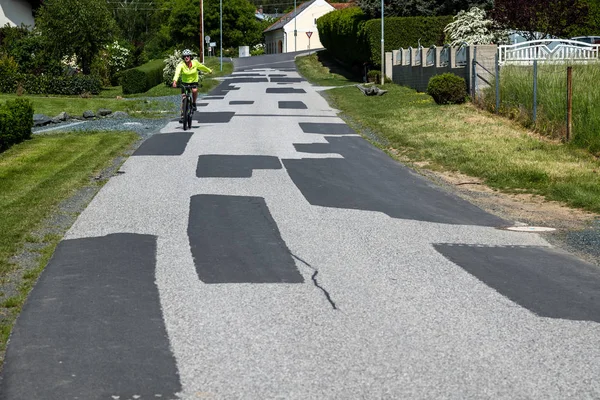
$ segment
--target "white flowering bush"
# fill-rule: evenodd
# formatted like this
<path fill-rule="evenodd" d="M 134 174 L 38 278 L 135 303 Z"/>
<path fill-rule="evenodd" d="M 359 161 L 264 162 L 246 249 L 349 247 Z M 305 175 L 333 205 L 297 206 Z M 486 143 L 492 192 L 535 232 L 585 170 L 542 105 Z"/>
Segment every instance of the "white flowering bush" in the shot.
<path fill-rule="evenodd" d="M 107 62 L 111 69 L 111 73 L 115 73 L 127 68 L 130 62 L 131 51 L 128 49 L 122 46 L 116 41 L 106 47 L 107 56 Z"/>
<path fill-rule="evenodd" d="M 261 55 L 265 54 L 265 47 L 263 43 L 259 43 L 255 45 L 254 45 L 250 51 L 250 55 L 253 56 Z"/>
<path fill-rule="evenodd" d="M 173 76 L 174 78 L 176 68 L 179 63 L 182 59 L 181 51 L 175 50 L 173 54 L 164 59 L 165 66 L 163 69 L 163 79 L 166 85 L 171 85 L 173 81 Z"/>
<path fill-rule="evenodd" d="M 455 16 L 453 21 L 444 28 L 447 38 L 451 41 L 450 46 L 457 46 L 466 41 L 469 45 L 479 44 L 497 44 L 506 43 L 508 38 L 508 32 L 503 30 L 494 29 L 494 22 L 490 19 L 486 19 L 486 15 L 485 11 L 477 7 L 473 7 L 467 11 L 461 11 Z"/>
<path fill-rule="evenodd" d="M 65 67 L 72 71 L 77 71 L 79 70 L 79 66 L 77 57 L 74 53 L 73 55 L 67 56 L 63 56 L 61 59 L 61 64 Z"/>

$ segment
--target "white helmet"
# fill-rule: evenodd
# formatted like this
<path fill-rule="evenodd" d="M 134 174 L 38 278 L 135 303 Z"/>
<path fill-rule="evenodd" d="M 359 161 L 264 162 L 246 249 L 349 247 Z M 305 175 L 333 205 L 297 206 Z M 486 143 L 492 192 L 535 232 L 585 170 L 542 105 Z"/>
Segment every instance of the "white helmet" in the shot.
<path fill-rule="evenodd" d="M 182 53 L 182 57 L 190 56 L 190 58 L 193 54 L 191 50 L 187 49 L 184 49 Z"/>

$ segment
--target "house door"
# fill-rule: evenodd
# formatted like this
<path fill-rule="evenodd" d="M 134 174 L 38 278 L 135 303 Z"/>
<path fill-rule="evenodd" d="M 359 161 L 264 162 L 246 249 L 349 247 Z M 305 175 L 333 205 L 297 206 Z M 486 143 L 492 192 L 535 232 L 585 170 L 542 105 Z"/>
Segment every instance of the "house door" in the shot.
<path fill-rule="evenodd" d="M 278 53 L 283 53 L 283 44 L 281 40 L 279 40 L 278 43 Z"/>

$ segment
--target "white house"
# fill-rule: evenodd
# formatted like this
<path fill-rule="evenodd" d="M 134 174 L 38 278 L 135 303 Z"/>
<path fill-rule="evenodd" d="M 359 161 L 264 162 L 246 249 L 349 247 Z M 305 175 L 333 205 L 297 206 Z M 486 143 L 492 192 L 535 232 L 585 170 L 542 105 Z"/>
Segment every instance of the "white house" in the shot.
<path fill-rule="evenodd" d="M 33 9 L 41 4 L 41 0 L 0 0 L 0 28 L 8 24 L 12 26 L 20 26 L 23 24 L 29 26 L 33 26 L 34 24 Z"/>
<path fill-rule="evenodd" d="M 318 18 L 336 9 L 344 8 L 353 5 L 352 3 L 333 3 L 331 4 L 324 0 L 312 0 L 298 5 L 296 9 L 286 14 L 275 23 L 265 30 L 265 52 L 268 54 L 283 53 L 301 51 L 309 49 L 322 48 L 316 24 Z M 297 35 L 293 36 L 296 29 Z"/>

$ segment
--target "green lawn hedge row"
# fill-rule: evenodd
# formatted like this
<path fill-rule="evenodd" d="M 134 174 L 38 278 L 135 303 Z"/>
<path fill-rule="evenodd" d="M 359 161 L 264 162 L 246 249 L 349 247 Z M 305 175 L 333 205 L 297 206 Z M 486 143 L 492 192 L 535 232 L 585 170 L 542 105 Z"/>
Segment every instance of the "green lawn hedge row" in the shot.
<path fill-rule="evenodd" d="M 324 47 L 338 59 L 352 65 L 361 64 L 367 62 L 379 67 L 381 56 L 381 19 L 368 20 L 366 16 L 359 7 L 352 7 L 325 14 L 316 21 L 320 39 Z M 433 45 L 443 45 L 445 36 L 443 31 L 446 25 L 454 20 L 452 16 L 442 16 L 440 17 L 389 17 L 384 19 L 384 39 L 385 51 L 397 50 L 401 47 L 406 48 L 410 46 L 417 47 L 418 43 L 425 47 Z"/>
<path fill-rule="evenodd" d="M 33 105 L 31 101 L 26 99 L 7 100 L 4 104 L 0 104 L 0 152 L 6 150 L 11 146 L 30 138 L 32 133 L 33 119 Z"/>
<path fill-rule="evenodd" d="M 364 23 L 368 20 L 366 16 L 359 7 L 351 7 L 344 9 L 330 12 L 321 17 L 317 21 L 317 26 L 320 40 L 324 47 L 336 58 L 351 65 L 360 64 L 369 60 L 370 54 L 364 34 Z"/>
<path fill-rule="evenodd" d="M 85 93 L 98 94 L 101 89 L 101 82 L 99 78 L 95 76 L 85 75 L 62 76 L 44 75 L 37 75 L 18 73 L 13 74 L 8 74 L 0 76 L 0 92 L 5 93 L 16 93 L 21 88 L 26 94 L 47 94 L 70 95 L 78 95 Z"/>
<path fill-rule="evenodd" d="M 439 16 L 437 17 L 389 17 L 384 19 L 384 46 L 386 52 L 399 49 L 401 47 L 406 49 L 411 46 L 416 48 L 420 42 L 421 46 L 427 48 L 433 45 L 442 46 L 445 39 L 444 28 L 453 20 L 453 16 Z M 381 55 L 381 19 L 368 20 L 364 25 L 365 34 L 370 52 L 370 62 L 376 65 L 380 65 Z"/>
<path fill-rule="evenodd" d="M 129 69 L 121 72 L 120 77 L 123 93 L 126 94 L 143 93 L 147 91 L 162 82 L 163 82 L 163 75 L 164 61 L 160 59 L 154 60 L 135 68 Z"/>

